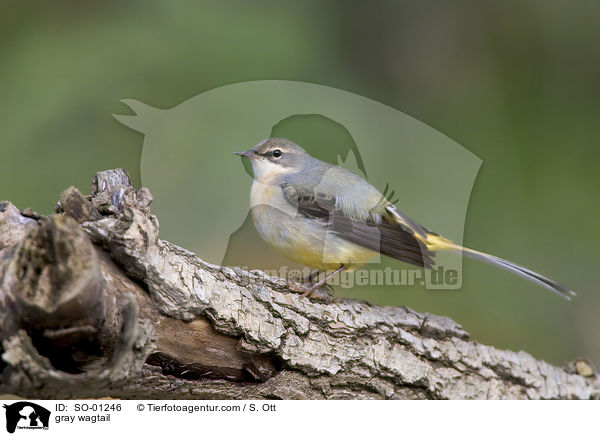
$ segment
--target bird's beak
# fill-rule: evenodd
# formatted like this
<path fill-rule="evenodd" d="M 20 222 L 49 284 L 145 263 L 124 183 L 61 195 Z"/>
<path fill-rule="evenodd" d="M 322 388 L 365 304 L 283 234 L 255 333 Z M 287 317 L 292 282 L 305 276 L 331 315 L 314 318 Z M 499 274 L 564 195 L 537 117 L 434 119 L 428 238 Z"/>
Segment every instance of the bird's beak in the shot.
<path fill-rule="evenodd" d="M 247 150 L 249 151 L 234 152 L 235 155 L 237 155 L 251 159 L 252 158 L 256 156 L 254 152 L 251 150 Z"/>

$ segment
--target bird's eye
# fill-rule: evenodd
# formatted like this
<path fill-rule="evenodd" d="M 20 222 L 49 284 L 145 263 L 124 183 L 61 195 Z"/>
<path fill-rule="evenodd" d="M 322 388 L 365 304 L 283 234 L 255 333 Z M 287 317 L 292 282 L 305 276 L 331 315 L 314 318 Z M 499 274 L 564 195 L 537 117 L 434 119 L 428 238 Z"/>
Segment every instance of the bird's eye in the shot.
<path fill-rule="evenodd" d="M 272 152 L 272 156 L 275 158 L 278 158 L 282 156 L 282 151 L 278 149 L 276 149 Z"/>

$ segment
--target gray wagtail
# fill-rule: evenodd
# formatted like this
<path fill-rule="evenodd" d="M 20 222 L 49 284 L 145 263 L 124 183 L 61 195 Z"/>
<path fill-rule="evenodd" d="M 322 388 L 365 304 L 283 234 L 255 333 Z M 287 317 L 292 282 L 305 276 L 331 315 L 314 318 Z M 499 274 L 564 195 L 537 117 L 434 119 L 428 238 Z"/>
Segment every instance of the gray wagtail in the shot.
<path fill-rule="evenodd" d="M 351 270 L 360 266 L 379 253 L 420 267 L 432 268 L 434 252 L 443 250 L 461 252 L 465 255 L 503 268 L 525 277 L 569 299 L 575 292 L 535 272 L 504 259 L 459 245 L 414 222 L 391 203 L 373 186 L 357 175 L 338 166 L 321 161 L 311 156 L 300 146 L 284 138 L 269 138 L 248 151 L 234 153 L 251 160 L 254 176 L 250 198 L 251 212 L 256 229 L 264 240 L 294 261 L 322 271 L 335 270 L 301 294 L 306 297 L 341 270 Z"/>

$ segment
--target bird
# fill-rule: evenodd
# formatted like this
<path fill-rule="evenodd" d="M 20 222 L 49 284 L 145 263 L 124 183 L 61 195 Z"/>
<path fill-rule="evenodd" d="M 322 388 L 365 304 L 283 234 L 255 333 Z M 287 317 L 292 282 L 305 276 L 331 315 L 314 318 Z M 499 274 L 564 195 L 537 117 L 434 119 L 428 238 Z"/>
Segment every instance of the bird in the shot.
<path fill-rule="evenodd" d="M 303 288 L 302 296 L 307 297 L 339 272 L 354 270 L 380 254 L 429 270 L 435 266 L 435 252 L 452 251 L 496 266 L 526 278 L 568 299 L 575 295 L 572 290 L 538 273 L 505 259 L 460 245 L 430 230 L 414 221 L 391 202 L 376 188 L 360 176 L 339 166 L 322 161 L 312 156 L 299 145 L 287 139 L 274 137 L 263 140 L 250 150 L 233 153 L 251 161 L 253 173 L 253 181 L 250 194 L 250 210 L 255 227 L 262 239 L 293 261 L 321 271 L 333 271 L 307 289 Z"/>

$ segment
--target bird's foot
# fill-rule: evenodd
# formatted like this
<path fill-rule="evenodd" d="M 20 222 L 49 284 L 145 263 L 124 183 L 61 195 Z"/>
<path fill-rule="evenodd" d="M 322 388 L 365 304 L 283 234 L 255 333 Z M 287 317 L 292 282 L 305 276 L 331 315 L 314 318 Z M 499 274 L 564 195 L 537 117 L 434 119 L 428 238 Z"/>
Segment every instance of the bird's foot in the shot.
<path fill-rule="evenodd" d="M 317 287 L 315 287 L 313 283 L 308 285 L 289 280 L 288 285 L 289 289 L 296 293 L 300 293 L 304 297 L 312 297 L 316 299 L 329 301 L 333 299 L 334 295 L 333 289 L 328 285 L 325 284 Z"/>

